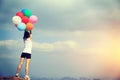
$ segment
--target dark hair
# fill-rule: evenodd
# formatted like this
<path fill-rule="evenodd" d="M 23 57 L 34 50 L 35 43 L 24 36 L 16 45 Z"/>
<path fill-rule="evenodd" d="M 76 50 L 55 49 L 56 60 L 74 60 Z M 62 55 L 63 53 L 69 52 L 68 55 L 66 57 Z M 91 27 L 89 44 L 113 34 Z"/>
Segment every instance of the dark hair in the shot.
<path fill-rule="evenodd" d="M 26 39 L 30 37 L 30 35 L 29 31 L 24 31 L 24 34 L 23 39 Z"/>

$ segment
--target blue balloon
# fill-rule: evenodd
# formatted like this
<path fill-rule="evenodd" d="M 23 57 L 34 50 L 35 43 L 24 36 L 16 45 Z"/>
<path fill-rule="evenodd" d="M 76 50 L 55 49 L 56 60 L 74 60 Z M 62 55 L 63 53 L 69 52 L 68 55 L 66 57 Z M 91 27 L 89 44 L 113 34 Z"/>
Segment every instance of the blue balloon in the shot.
<path fill-rule="evenodd" d="M 22 9 L 21 11 L 24 15 L 24 12 L 28 9 Z"/>
<path fill-rule="evenodd" d="M 23 31 L 27 28 L 26 27 L 25 23 L 19 23 L 17 28 L 19 31 Z"/>

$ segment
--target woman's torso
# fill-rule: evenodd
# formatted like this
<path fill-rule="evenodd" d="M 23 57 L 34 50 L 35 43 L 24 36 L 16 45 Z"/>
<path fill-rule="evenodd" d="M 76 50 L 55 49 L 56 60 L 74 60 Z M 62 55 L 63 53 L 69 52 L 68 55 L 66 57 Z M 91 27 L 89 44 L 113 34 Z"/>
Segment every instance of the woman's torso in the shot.
<path fill-rule="evenodd" d="M 24 48 L 23 52 L 31 54 L 32 48 L 32 42 L 30 38 L 28 38 L 24 40 Z"/>

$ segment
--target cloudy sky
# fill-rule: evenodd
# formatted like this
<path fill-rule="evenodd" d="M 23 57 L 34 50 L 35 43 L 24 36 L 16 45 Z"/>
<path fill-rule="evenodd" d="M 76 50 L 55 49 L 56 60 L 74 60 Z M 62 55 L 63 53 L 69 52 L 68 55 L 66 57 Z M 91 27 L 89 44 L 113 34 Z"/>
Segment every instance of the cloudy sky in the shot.
<path fill-rule="evenodd" d="M 18 0 L 0 0 L 0 75 L 14 75 L 16 71 L 17 66 L 19 62 L 19 58 L 21 53 L 23 49 L 23 40 L 22 42 L 23 33 L 22 31 L 18 31 L 17 29 L 12 22 L 12 18 L 15 14 L 16 12 L 20 11 L 25 8 L 31 10 L 32 14 L 36 15 L 38 18 L 38 22 L 34 25 L 33 34 L 33 45 L 32 58 L 30 66 L 30 74 L 31 76 L 40 77 L 65 77 L 63 76 L 79 77 L 83 76 L 88 77 L 117 77 L 120 73 L 120 17 L 120 1 L 118 0 L 28 0 Z M 21 73 L 23 76 L 24 74 L 24 68 L 23 66 Z"/>

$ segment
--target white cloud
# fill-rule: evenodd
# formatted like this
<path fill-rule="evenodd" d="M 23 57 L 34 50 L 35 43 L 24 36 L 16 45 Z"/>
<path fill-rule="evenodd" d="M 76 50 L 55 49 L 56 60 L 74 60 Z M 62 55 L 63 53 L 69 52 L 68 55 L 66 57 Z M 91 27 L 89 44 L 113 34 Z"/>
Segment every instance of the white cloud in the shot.
<path fill-rule="evenodd" d="M 37 50 L 38 51 L 49 52 L 53 51 L 52 52 L 56 51 L 54 52 L 59 51 L 63 51 L 72 50 L 76 49 L 77 45 L 78 45 L 75 41 L 69 40 L 65 41 L 58 41 L 51 43 L 44 43 L 34 42 L 33 40 L 33 49 Z M 8 49 L 13 50 L 14 48 L 18 48 L 17 49 L 22 47 L 23 43 L 22 41 L 18 40 L 19 41 L 15 40 L 7 40 L 3 41 L 0 41 L 0 47 L 3 46 L 7 48 Z"/>
<path fill-rule="evenodd" d="M 0 48 L 2 46 L 7 48 L 8 49 L 12 50 L 13 49 L 17 48 L 17 50 L 19 46 L 20 48 L 22 45 L 21 43 L 20 45 L 20 40 L 16 41 L 18 40 L 4 40 L 0 41 Z"/>
<path fill-rule="evenodd" d="M 19 59 L 19 55 L 17 54 L 13 54 L 15 53 L 11 54 L 1 53 L 0 55 L 0 59 Z"/>
<path fill-rule="evenodd" d="M 43 43 L 33 42 L 33 47 L 38 50 L 40 51 L 47 52 L 45 51 L 50 52 L 57 52 L 61 51 L 59 52 L 64 51 L 74 51 L 77 47 L 78 45 L 75 41 L 69 40 L 65 41 L 58 41 L 51 43 Z"/>
<path fill-rule="evenodd" d="M 97 54 L 106 53 L 104 54 L 114 53 L 114 51 L 117 55 L 119 51 L 117 47 L 119 47 L 119 37 L 117 36 L 120 36 L 115 34 L 117 34 L 115 30 L 114 32 L 112 31 L 107 30 L 109 31 L 104 30 L 106 31 L 74 31 L 70 32 L 72 31 L 56 32 L 51 32 L 51 31 L 47 33 L 45 31 L 41 32 L 41 35 L 45 37 L 52 37 L 56 38 L 56 40 L 51 42 L 45 42 L 43 39 L 43 42 L 41 42 L 37 41 L 37 43 L 33 38 L 33 48 L 34 52 L 35 50 L 42 52 L 60 52 L 62 51 L 71 52 L 83 54 L 80 52 L 83 52 L 87 54 L 91 53 L 93 54 Z M 20 48 L 22 50 L 24 46 L 23 41 L 21 40 L 3 40 L 5 41 L 0 41 L 0 46 L 5 46 L 6 48 L 11 50 Z M 40 35 L 36 35 L 35 38 L 40 37 Z"/>
<path fill-rule="evenodd" d="M 54 50 L 54 46 L 52 44 L 46 43 L 33 42 L 33 46 L 35 49 L 36 50 L 45 52 L 43 51 L 47 52 L 52 51 Z"/>

